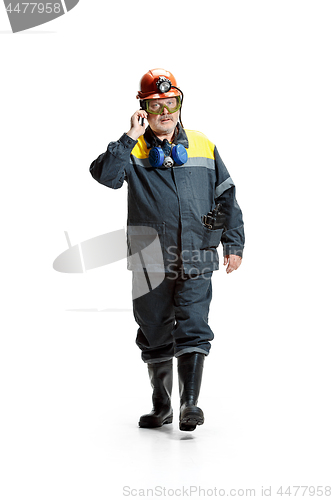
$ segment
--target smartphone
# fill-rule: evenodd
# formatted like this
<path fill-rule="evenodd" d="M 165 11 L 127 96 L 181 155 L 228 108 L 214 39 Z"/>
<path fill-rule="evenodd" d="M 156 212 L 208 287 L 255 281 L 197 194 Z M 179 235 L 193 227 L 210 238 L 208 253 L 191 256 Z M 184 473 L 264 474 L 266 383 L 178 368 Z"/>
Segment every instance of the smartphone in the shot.
<path fill-rule="evenodd" d="M 144 124 L 144 118 L 142 117 L 140 123 L 142 127 Z M 143 108 L 139 108 L 142 110 L 143 110 Z"/>

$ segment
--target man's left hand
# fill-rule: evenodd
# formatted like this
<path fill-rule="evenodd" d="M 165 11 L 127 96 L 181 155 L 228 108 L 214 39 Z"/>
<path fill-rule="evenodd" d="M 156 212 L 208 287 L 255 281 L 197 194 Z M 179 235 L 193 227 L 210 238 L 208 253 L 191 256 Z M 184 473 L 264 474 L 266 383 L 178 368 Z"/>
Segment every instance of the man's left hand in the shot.
<path fill-rule="evenodd" d="M 224 265 L 227 265 L 226 271 L 228 274 L 235 270 L 237 270 L 239 266 L 240 266 L 242 261 L 242 257 L 235 255 L 232 254 L 224 256 Z"/>

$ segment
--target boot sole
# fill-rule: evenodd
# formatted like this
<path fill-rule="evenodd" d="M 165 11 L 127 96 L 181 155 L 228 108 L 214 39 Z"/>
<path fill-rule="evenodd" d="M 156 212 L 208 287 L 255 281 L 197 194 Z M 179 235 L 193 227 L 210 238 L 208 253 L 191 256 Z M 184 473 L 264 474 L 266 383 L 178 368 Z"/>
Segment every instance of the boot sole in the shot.
<path fill-rule="evenodd" d="M 162 422 L 160 421 L 153 421 L 148 419 L 146 420 L 140 420 L 138 424 L 140 428 L 156 428 L 161 427 L 165 424 L 171 424 L 173 421 L 173 415 L 171 415 L 162 420 Z"/>
<path fill-rule="evenodd" d="M 179 429 L 183 431 L 191 431 L 195 430 L 197 425 L 202 425 L 204 422 L 204 417 L 203 413 L 201 409 L 197 407 L 193 408 L 189 408 L 184 410 L 180 416 Z"/>

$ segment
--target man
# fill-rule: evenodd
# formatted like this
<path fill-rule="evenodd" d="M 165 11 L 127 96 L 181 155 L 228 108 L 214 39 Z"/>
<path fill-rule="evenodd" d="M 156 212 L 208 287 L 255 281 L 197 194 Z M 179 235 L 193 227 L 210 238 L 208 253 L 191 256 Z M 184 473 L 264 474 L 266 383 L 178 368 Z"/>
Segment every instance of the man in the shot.
<path fill-rule="evenodd" d="M 173 357 L 177 356 L 180 400 L 179 429 L 190 432 L 204 422 L 203 411 L 197 406 L 202 376 L 204 358 L 208 355 L 214 335 L 208 324 L 208 314 L 211 297 L 211 276 L 213 271 L 218 269 L 218 258 L 217 247 L 222 241 L 227 274 L 235 270 L 241 265 L 244 239 L 242 214 L 235 197 L 235 186 L 215 146 L 202 133 L 183 129 L 181 118 L 183 95 L 171 73 L 159 68 L 147 72 L 141 79 L 139 95 L 141 108 L 132 115 L 130 130 L 117 141 L 109 144 L 106 152 L 101 155 L 91 164 L 90 171 L 93 177 L 102 184 L 115 189 L 120 188 L 125 180 L 128 185 L 128 224 L 129 246 L 134 245 L 131 239 L 131 230 L 139 226 L 154 229 L 158 234 L 163 254 L 164 278 L 160 285 L 133 300 L 134 317 L 139 326 L 136 342 L 142 352 L 142 360 L 146 362 L 153 391 L 153 410 L 140 418 L 139 427 L 158 427 L 172 422 L 173 416 L 171 404 Z M 141 271 L 134 271 L 134 282 Z M 150 125 L 145 129 L 144 118 Z"/>

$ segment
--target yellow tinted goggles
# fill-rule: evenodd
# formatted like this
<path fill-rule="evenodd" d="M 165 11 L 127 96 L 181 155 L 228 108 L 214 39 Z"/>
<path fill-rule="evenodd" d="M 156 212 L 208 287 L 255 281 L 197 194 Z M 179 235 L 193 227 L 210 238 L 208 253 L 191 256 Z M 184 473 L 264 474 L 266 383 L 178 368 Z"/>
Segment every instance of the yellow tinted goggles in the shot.
<path fill-rule="evenodd" d="M 165 107 L 169 113 L 173 113 L 179 110 L 181 106 L 181 101 L 180 96 L 175 96 L 177 97 L 172 97 L 164 99 L 155 99 L 145 100 L 145 109 L 148 113 L 153 114 L 159 115 L 163 113 Z"/>

